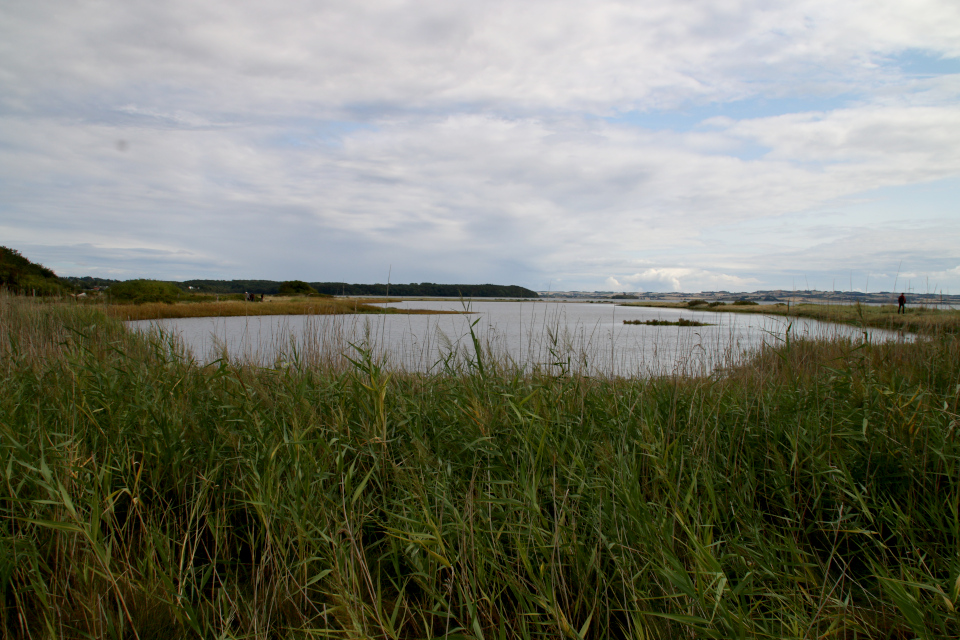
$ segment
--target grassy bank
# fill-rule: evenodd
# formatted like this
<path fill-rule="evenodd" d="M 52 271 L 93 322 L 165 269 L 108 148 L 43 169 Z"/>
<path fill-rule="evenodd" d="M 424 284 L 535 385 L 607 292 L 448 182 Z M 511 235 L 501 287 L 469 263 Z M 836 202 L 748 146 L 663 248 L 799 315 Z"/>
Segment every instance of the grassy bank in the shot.
<path fill-rule="evenodd" d="M 622 306 L 637 306 L 691 309 L 696 311 L 776 315 L 805 318 L 852 325 L 927 334 L 951 333 L 955 335 L 960 334 L 960 310 L 939 309 L 922 307 L 908 307 L 905 314 L 898 314 L 896 305 L 872 306 L 868 305 L 786 304 L 737 305 L 733 304 L 703 305 L 691 306 L 687 303 L 641 302 L 637 303 L 626 303 Z"/>
<path fill-rule="evenodd" d="M 317 315 L 398 313 L 405 314 L 431 314 L 454 313 L 449 311 L 385 308 L 381 306 L 384 300 L 376 300 L 377 304 L 373 304 L 374 300 L 349 298 L 267 298 L 265 302 L 248 302 L 240 300 L 189 302 L 178 303 L 108 304 L 103 307 L 107 315 L 124 321 L 175 318 L 244 316 L 261 315 Z"/>
<path fill-rule="evenodd" d="M 442 375 L 390 374 L 359 350 L 347 366 L 274 370 L 237 367 L 222 361 L 203 369 L 177 356 L 171 345 L 130 335 L 98 310 L 0 296 L 0 633 L 3 637 L 224 638 L 915 638 L 960 638 L 960 446 L 957 430 L 960 377 L 960 339 L 944 334 L 910 344 L 790 343 L 713 378 L 605 379 L 515 373 L 496 362 L 450 362 Z"/>

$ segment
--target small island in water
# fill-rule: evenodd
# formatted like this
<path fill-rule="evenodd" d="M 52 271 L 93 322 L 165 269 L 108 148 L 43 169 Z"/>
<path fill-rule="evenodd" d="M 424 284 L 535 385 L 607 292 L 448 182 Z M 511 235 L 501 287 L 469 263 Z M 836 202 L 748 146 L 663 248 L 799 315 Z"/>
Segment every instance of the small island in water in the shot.
<path fill-rule="evenodd" d="M 622 324 L 635 325 L 662 326 L 699 327 L 706 326 L 713 326 L 713 323 L 706 323 L 680 318 L 675 321 L 655 319 L 657 320 L 624 320 Z"/>

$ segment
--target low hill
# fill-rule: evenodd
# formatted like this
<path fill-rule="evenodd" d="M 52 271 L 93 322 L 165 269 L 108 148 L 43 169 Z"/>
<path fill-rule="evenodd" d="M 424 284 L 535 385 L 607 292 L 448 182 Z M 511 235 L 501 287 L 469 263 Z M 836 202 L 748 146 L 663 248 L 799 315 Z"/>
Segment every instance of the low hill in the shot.
<path fill-rule="evenodd" d="M 536 298 L 540 296 L 534 291 L 515 285 L 482 284 L 478 285 L 462 284 L 413 283 L 409 284 L 352 284 L 333 282 L 316 282 L 310 283 L 318 292 L 336 295 L 352 295 L 359 296 L 370 295 L 383 296 L 387 295 L 429 297 L 462 297 L 471 298 L 494 297 L 525 298 Z"/>
<path fill-rule="evenodd" d="M 539 297 L 536 292 L 516 285 L 474 284 L 438 284 L 434 283 L 388 284 L 353 284 L 338 282 L 309 282 L 305 283 L 321 294 L 363 296 L 383 296 L 388 295 L 430 297 L 461 297 L 475 298 L 490 297 L 535 298 Z M 178 283 L 183 289 L 206 293 L 235 293 L 276 294 L 280 293 L 281 282 L 266 280 L 190 280 Z"/>
<path fill-rule="evenodd" d="M 38 295 L 56 295 L 67 291 L 71 288 L 65 283 L 51 270 L 39 264 L 32 262 L 16 250 L 0 246 L 0 288 L 5 288 L 16 293 Z"/>

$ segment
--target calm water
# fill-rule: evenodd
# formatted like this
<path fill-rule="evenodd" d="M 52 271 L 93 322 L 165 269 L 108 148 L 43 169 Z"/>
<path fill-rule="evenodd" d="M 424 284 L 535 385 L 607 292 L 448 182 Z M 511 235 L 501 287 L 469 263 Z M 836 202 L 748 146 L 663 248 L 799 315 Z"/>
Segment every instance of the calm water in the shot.
<path fill-rule="evenodd" d="M 879 341 L 903 338 L 891 332 L 868 328 L 865 334 L 853 327 L 780 317 L 584 303 L 517 301 L 472 301 L 465 315 L 275 316 L 179 319 L 131 322 L 127 325 L 144 332 L 156 328 L 170 335 L 176 335 L 195 358 L 205 363 L 225 356 L 267 366 L 281 366 L 292 360 L 335 361 L 344 354 L 356 358 L 357 351 L 349 344 L 364 346 L 396 368 L 425 371 L 475 360 L 471 325 L 486 358 L 506 359 L 528 368 L 535 366 L 574 369 L 588 374 L 643 375 L 654 373 L 702 373 L 733 364 L 763 344 L 783 343 L 789 326 L 790 337 L 842 337 Z M 390 307 L 464 311 L 460 300 L 390 303 Z M 714 324 L 703 327 L 624 325 L 623 320 L 676 320 L 681 317 Z"/>

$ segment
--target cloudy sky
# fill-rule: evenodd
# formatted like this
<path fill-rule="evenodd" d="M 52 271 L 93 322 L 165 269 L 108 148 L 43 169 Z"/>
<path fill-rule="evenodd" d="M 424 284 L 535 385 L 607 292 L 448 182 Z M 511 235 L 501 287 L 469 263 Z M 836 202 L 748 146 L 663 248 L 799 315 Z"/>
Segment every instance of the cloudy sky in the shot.
<path fill-rule="evenodd" d="M 941 291 L 960 294 L 960 3 L 954 0 L 654 0 L 573 2 L 566 0 L 271 0 L 4 0 L 0 5 L 0 242 L 62 274 L 120 278 L 251 278 L 362 282 L 500 283 L 555 290 L 748 291 L 773 288 Z"/>

